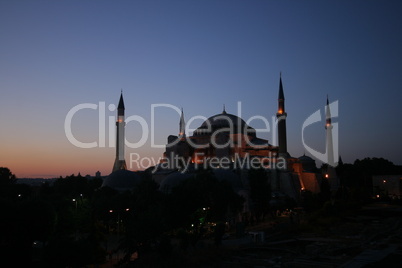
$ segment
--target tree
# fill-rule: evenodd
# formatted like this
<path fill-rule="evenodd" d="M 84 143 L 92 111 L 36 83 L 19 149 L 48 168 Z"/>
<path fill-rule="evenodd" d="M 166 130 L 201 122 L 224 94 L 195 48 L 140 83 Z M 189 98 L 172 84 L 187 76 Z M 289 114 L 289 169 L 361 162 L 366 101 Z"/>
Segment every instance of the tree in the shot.
<path fill-rule="evenodd" d="M 153 245 L 164 239 L 164 233 L 168 230 L 166 222 L 167 216 L 167 212 L 165 208 L 165 196 L 162 192 L 158 191 L 158 187 L 156 183 L 149 179 L 145 179 L 130 192 L 121 193 L 119 194 L 120 198 L 120 212 L 119 217 L 122 223 L 123 234 L 119 248 L 125 252 L 125 256 L 121 263 L 129 261 L 133 253 L 137 252 L 142 260 L 147 253 L 148 254 Z M 126 208 L 130 208 L 127 212 Z"/>
<path fill-rule="evenodd" d="M 4 186 L 5 185 L 9 185 L 14 184 L 16 180 L 16 176 L 6 167 L 0 167 L 0 185 Z"/>
<path fill-rule="evenodd" d="M 88 180 L 80 175 L 76 176 L 73 173 L 73 175 L 58 179 L 54 182 L 54 188 L 56 193 L 59 193 L 65 196 L 67 196 L 73 198 L 80 196 L 82 194 L 85 196 L 89 196 L 91 189 L 89 185 Z"/>
<path fill-rule="evenodd" d="M 171 190 L 173 191 L 168 197 L 168 204 L 170 220 L 172 229 L 181 228 L 188 230 L 192 225 L 194 230 L 199 228 L 201 230 L 204 223 L 209 221 L 214 222 L 220 221 L 224 222 L 238 213 L 242 206 L 243 198 L 236 194 L 230 184 L 226 181 L 217 179 L 214 175 L 211 170 L 200 170 L 194 177 L 186 180 Z"/>
<path fill-rule="evenodd" d="M 223 236 L 225 232 L 225 224 L 221 222 L 220 222 L 215 226 L 214 235 L 214 241 L 216 246 L 220 246 L 222 241 Z"/>

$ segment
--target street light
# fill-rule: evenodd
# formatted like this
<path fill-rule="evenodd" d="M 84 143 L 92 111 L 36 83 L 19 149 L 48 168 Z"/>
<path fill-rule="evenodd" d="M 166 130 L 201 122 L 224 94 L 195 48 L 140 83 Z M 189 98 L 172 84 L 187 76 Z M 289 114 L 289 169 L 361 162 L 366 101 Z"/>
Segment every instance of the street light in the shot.
<path fill-rule="evenodd" d="M 75 207 L 77 211 L 77 200 L 75 198 L 71 200 L 75 203 Z"/>
<path fill-rule="evenodd" d="M 120 215 L 120 210 L 117 210 L 117 232 L 119 236 L 120 232 L 120 222 L 121 224 Z M 127 209 L 125 209 L 123 210 L 127 212 L 131 210 L 129 208 L 125 208 Z M 110 208 L 109 213 L 113 213 L 114 211 L 115 210 L 111 209 Z"/>

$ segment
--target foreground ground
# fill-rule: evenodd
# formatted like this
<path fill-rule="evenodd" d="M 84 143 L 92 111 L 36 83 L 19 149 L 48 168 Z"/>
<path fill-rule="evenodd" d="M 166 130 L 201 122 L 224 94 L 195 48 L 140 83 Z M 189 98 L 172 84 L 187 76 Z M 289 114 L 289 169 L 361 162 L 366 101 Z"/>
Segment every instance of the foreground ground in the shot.
<path fill-rule="evenodd" d="M 305 215 L 290 216 L 286 215 L 268 219 L 262 223 L 247 227 L 245 236 L 239 238 L 232 235 L 222 241 L 222 245 L 218 247 L 210 240 L 199 241 L 196 246 L 185 251 L 175 248 L 171 256 L 164 261 L 154 262 L 151 257 L 132 262 L 130 267 L 187 267 L 346 267 L 402 267 L 402 207 L 390 205 L 385 203 L 375 203 L 364 207 L 347 216 L 337 217 L 317 217 L 316 221 L 307 220 Z M 111 267 L 112 262 L 108 262 L 104 267 Z M 258 235 L 263 231 L 263 236 Z"/>
<path fill-rule="evenodd" d="M 303 221 L 299 224 L 282 218 L 276 226 L 269 228 L 260 228 L 266 232 L 265 242 L 259 243 L 242 244 L 237 249 L 233 248 L 231 254 L 222 259 L 220 267 L 402 267 L 402 208 L 382 203 L 378 203 L 364 207 L 352 215 L 334 219 L 328 218 L 317 221 L 317 226 L 305 225 Z"/>

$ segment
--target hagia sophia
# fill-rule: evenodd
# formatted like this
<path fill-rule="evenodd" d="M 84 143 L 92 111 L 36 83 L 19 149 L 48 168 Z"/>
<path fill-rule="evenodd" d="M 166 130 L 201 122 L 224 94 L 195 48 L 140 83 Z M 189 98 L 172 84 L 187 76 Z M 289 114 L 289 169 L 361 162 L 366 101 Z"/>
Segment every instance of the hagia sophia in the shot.
<path fill-rule="evenodd" d="M 178 135 L 170 135 L 167 139 L 166 149 L 163 156 L 163 160 L 156 166 L 144 171 L 135 172 L 127 170 L 124 154 L 124 102 L 122 93 L 119 101 L 117 114 L 116 157 L 113 167 L 113 171 L 104 181 L 102 186 L 108 186 L 120 191 L 129 190 L 133 188 L 144 178 L 146 171 L 158 185 L 160 190 L 167 193 L 182 182 L 193 178 L 200 167 L 206 167 L 211 168 L 214 175 L 218 180 L 225 180 L 231 185 L 234 191 L 245 199 L 244 212 L 249 212 L 248 176 L 250 168 L 261 167 L 266 171 L 272 194 L 271 203 L 272 207 L 284 197 L 290 198 L 299 204 L 303 191 L 307 190 L 316 193 L 320 192 L 321 180 L 328 180 L 332 192 L 336 191 L 340 184 L 333 166 L 329 164 L 325 174 L 317 169 L 315 160 L 308 156 L 292 157 L 287 150 L 286 114 L 284 92 L 281 75 L 279 84 L 277 117 L 278 145 L 272 145 L 268 140 L 257 137 L 255 129 L 248 125 L 244 120 L 237 116 L 226 112 L 224 107 L 222 113 L 211 116 L 206 120 L 188 137 L 185 132 L 185 122 L 183 109 L 180 118 Z M 332 129 L 328 98 L 327 98 L 325 127 L 326 133 L 326 149 L 328 154 L 332 156 Z M 254 167 L 250 167 L 249 163 L 253 163 Z"/>

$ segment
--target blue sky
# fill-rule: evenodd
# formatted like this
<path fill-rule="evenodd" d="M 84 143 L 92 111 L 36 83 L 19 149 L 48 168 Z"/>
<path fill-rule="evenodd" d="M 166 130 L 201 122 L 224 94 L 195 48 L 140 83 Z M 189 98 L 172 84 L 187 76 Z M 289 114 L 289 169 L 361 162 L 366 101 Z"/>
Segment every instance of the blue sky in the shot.
<path fill-rule="evenodd" d="M 122 88 L 126 106 L 126 115 L 140 115 L 150 124 L 152 104 L 167 103 L 184 109 L 186 120 L 197 115 L 208 117 L 221 112 L 224 103 L 228 113 L 237 114 L 237 104 L 241 102 L 243 120 L 259 114 L 269 119 L 276 113 L 279 77 L 281 71 L 286 99 L 288 138 L 288 150 L 294 156 L 300 156 L 306 151 L 301 141 L 301 127 L 306 118 L 320 108 L 323 112 L 327 94 L 331 101 L 339 100 L 339 117 L 332 121 L 339 124 L 339 150 L 344 162 L 353 162 L 356 158 L 371 157 L 383 157 L 402 165 L 401 152 L 402 48 L 402 3 L 398 1 L 374 1 L 1 1 L 0 6 L 0 105 L 1 143 L 0 166 L 7 166 L 19 177 L 50 177 L 75 173 L 92 174 L 99 170 L 105 175 L 111 171 L 115 155 L 114 148 L 81 149 L 71 144 L 64 133 L 64 120 L 69 110 L 80 103 L 117 104 Z M 98 112 L 93 110 L 85 110 L 75 115 L 72 128 L 78 139 L 89 142 L 98 140 Z M 178 133 L 179 115 L 171 109 L 156 110 L 156 142 L 164 144 L 168 135 Z M 307 144 L 324 152 L 325 134 L 324 123 L 311 126 L 305 134 Z M 145 157 L 159 158 L 164 151 L 147 145 L 135 150 L 127 148 L 126 153 L 136 152 Z M 126 138 L 133 142 L 139 139 L 141 132 L 139 124 L 127 125 Z M 271 140 L 272 133 L 262 133 L 258 135 Z M 116 114 L 106 109 L 106 119 Z M 261 122 L 253 121 L 250 126 L 258 128 Z M 193 126 L 197 127 L 202 121 L 196 121 Z"/>

